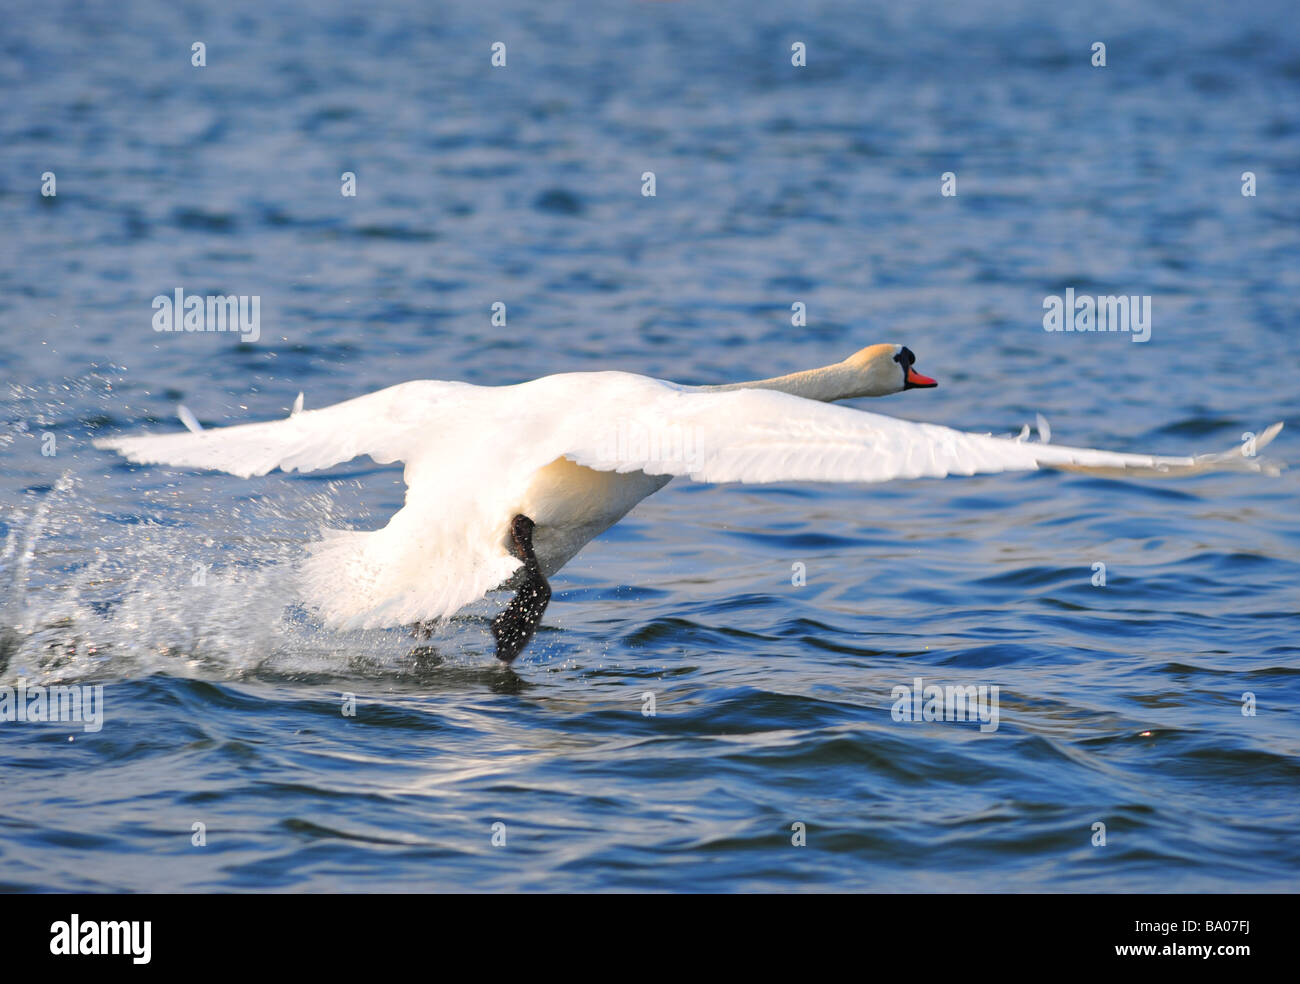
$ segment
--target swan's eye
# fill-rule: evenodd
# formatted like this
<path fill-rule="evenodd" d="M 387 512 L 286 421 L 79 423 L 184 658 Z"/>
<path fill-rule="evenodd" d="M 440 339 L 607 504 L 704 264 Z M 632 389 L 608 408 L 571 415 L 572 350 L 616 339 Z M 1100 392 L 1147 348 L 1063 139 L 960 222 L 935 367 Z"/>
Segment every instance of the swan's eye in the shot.
<path fill-rule="evenodd" d="M 898 354 L 894 357 L 894 361 L 898 362 L 906 369 L 915 363 L 915 356 L 908 347 L 902 347 Z"/>

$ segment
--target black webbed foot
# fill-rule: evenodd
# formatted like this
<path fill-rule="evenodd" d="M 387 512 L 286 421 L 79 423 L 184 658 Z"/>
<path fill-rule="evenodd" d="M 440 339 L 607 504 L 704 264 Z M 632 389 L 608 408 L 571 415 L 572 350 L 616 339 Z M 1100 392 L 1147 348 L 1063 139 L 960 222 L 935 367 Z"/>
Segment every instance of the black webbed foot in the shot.
<path fill-rule="evenodd" d="M 508 606 L 491 622 L 491 629 L 497 645 L 496 656 L 504 662 L 509 664 L 521 653 L 533 636 L 551 597 L 551 588 L 543 576 L 533 550 L 532 536 L 535 525 L 529 517 L 519 514 L 511 520 L 511 533 L 516 555 L 524 561 L 522 584 Z"/>

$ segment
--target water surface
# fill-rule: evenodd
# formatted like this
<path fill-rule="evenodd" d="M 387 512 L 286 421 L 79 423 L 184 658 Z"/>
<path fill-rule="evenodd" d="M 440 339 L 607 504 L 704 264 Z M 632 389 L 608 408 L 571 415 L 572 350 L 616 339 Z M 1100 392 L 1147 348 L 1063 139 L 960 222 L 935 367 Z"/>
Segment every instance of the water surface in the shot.
<path fill-rule="evenodd" d="M 182 400 L 206 426 L 283 416 L 300 390 L 314 408 L 414 377 L 504 384 L 555 371 L 618 368 L 702 384 L 831 363 L 877 340 L 906 343 L 942 386 L 861 405 L 910 418 L 1005 434 L 1044 413 L 1058 442 L 1175 454 L 1227 448 L 1276 419 L 1290 423 L 1269 453 L 1295 461 L 1300 363 L 1300 48 L 1290 5 L 1092 3 L 1045 11 L 1041 4 L 629 3 L 619 5 L 256 3 L 51 3 L 5 15 L 0 40 L 0 683 L 103 685 L 105 725 L 0 723 L 0 887 L 19 890 L 270 891 L 536 890 L 1239 891 L 1294 889 L 1299 860 L 1298 474 L 1125 482 L 1047 473 L 860 487 L 671 485 L 582 552 L 560 576 L 542 633 L 510 672 L 495 665 L 484 605 L 449 625 L 420 653 L 404 632 L 330 633 L 296 602 L 293 567 L 322 524 L 375 529 L 403 500 L 399 470 L 357 461 L 322 474 L 241 479 L 129 465 L 88 445 L 95 435 L 172 429 Z M 261 296 L 262 340 L 152 332 L 150 301 L 176 289 Z M 1153 337 L 1046 334 L 1042 299 L 1066 290 L 1153 296 Z M 1000 726 L 894 721 L 891 692 L 915 680 L 1000 687 Z M 1108 43 L 1107 68 L 1088 64 L 1093 41 Z M 793 42 L 806 42 L 808 67 L 790 67 Z M 505 69 L 488 65 L 496 40 L 508 44 Z M 955 199 L 938 194 L 944 171 L 958 175 Z M 57 197 L 39 195 L 43 172 L 57 174 Z M 357 197 L 339 194 L 343 171 L 357 175 Z M 1257 197 L 1240 195 L 1245 170 L 1257 174 Z"/>

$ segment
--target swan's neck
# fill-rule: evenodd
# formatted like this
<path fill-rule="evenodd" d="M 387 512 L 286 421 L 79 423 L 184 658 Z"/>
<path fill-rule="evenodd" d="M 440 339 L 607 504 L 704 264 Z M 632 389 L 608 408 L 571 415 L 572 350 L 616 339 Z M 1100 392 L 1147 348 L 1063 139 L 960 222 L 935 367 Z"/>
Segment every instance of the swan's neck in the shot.
<path fill-rule="evenodd" d="M 724 391 L 742 389 L 768 389 L 823 402 L 829 402 L 861 396 L 877 395 L 863 390 L 863 381 L 861 373 L 845 363 L 838 363 L 831 366 L 798 372 L 767 379 L 712 386 L 700 387 L 708 391 Z"/>

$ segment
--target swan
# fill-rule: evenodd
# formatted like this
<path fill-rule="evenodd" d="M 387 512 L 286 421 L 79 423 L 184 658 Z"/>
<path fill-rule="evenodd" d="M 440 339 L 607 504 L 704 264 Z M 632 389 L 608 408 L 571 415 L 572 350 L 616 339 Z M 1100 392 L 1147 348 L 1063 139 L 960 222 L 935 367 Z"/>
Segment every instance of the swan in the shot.
<path fill-rule="evenodd" d="M 710 483 L 800 481 L 862 482 L 1052 468 L 1105 476 L 1175 476 L 1227 469 L 1277 474 L 1278 468 L 1253 455 L 1283 428 L 1273 423 L 1248 446 L 1196 457 L 1163 457 L 1053 445 L 1040 418 L 1040 441 L 971 433 L 834 405 L 835 401 L 935 387 L 938 382 L 916 371 L 913 351 L 900 344 L 875 344 L 831 366 L 755 381 L 716 385 L 684 385 L 617 370 L 555 374 L 514 385 L 482 386 L 453 381 L 410 381 L 317 410 L 303 410 L 300 393 L 288 419 L 203 430 L 188 409 L 179 408 L 186 431 L 172 434 L 100 438 L 93 443 L 136 463 L 223 471 L 242 477 L 326 468 L 366 454 L 379 464 L 405 462 L 406 502 L 383 528 L 371 532 L 326 530 L 302 564 L 302 593 L 329 627 L 342 629 L 421 625 L 447 617 L 499 587 L 515 594 L 492 624 L 497 656 L 508 665 L 528 644 L 550 599 L 549 579 L 589 542 L 678 475 Z"/>

